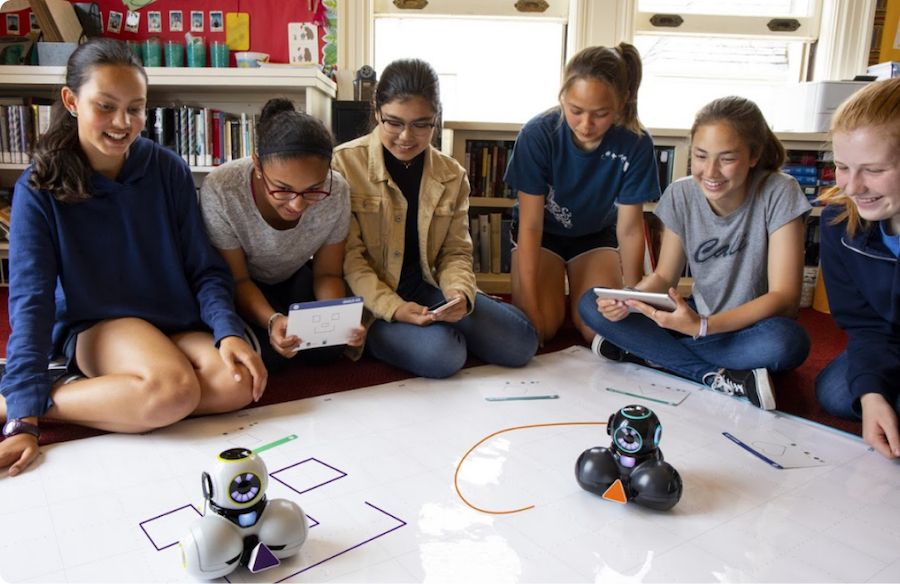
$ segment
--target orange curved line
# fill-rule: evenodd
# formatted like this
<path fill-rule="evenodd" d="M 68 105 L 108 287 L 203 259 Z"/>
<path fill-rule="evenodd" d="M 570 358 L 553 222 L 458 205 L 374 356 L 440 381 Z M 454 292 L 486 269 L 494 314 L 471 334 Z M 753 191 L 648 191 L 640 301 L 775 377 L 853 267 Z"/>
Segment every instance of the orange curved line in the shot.
<path fill-rule="evenodd" d="M 534 508 L 533 504 L 521 508 L 499 511 L 483 509 L 473 504 L 466 499 L 461 492 L 458 483 L 458 476 L 461 468 L 467 457 L 475 450 L 485 442 L 498 435 L 507 432 L 523 429 L 556 426 L 591 425 L 606 425 L 608 422 L 557 422 L 553 423 L 534 424 L 511 427 L 499 430 L 484 437 L 471 447 L 463 456 L 458 463 L 454 475 L 454 487 L 458 496 L 466 505 L 474 510 L 487 514 L 503 515 L 504 514 L 512 514 Z"/>

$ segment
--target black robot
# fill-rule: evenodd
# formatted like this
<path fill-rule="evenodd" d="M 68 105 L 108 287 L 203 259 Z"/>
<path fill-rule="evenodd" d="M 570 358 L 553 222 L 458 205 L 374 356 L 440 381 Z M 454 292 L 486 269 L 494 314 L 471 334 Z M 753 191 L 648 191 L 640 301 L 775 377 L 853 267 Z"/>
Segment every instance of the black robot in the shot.
<path fill-rule="evenodd" d="M 585 490 L 622 503 L 629 501 L 657 510 L 669 510 L 680 500 L 683 486 L 680 475 L 670 464 L 664 461 L 662 451 L 658 448 L 661 435 L 661 425 L 655 413 L 645 406 L 637 405 L 627 405 L 611 416 L 607 426 L 607 432 L 612 438 L 611 448 L 595 447 L 584 451 L 577 459 L 575 470 L 577 482 Z"/>

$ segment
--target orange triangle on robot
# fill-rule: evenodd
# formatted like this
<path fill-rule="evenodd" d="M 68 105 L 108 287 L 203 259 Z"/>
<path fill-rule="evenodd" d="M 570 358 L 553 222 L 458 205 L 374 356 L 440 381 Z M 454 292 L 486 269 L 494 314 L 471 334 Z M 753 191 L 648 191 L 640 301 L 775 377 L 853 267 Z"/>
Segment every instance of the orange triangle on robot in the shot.
<path fill-rule="evenodd" d="M 608 500 L 620 503 L 627 503 L 627 497 L 621 479 L 618 479 L 602 494 L 602 498 Z"/>

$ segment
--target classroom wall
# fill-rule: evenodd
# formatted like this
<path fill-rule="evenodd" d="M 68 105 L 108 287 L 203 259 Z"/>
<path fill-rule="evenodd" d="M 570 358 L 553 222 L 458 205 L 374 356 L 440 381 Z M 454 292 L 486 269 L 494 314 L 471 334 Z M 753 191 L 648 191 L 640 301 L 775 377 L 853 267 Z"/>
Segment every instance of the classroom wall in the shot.
<path fill-rule="evenodd" d="M 268 53 L 272 62 L 288 63 L 288 44 L 287 23 L 292 22 L 311 22 L 318 21 L 320 57 L 325 35 L 323 2 L 313 0 L 154 0 L 137 10 L 141 17 L 137 33 L 127 32 L 123 28 L 119 34 L 107 32 L 109 11 L 123 12 L 123 20 L 127 9 L 121 0 L 94 0 L 101 10 L 105 36 L 127 40 L 138 40 L 155 36 L 164 41 L 169 39 L 184 40 L 184 34 L 190 30 L 190 14 L 191 10 L 204 12 L 204 32 L 193 34 L 204 36 L 208 47 L 212 41 L 225 39 L 225 32 L 209 32 L 209 10 L 227 12 L 247 12 L 250 16 L 250 50 Z M 30 10 L 24 10 L 13 14 L 19 14 L 19 32 L 7 31 L 8 18 L 0 18 L 0 34 L 27 34 L 30 30 L 29 18 Z M 184 22 L 184 32 L 173 32 L 168 31 L 168 14 L 170 10 L 182 10 Z M 148 11 L 162 11 L 163 33 L 148 33 L 147 16 Z"/>

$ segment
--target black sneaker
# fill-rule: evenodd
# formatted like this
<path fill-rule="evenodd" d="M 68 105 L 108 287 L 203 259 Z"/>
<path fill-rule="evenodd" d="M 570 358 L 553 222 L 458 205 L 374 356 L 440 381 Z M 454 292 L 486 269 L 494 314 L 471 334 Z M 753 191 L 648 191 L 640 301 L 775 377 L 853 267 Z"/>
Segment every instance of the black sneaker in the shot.
<path fill-rule="evenodd" d="M 628 352 L 599 335 L 595 335 L 591 344 L 591 349 L 593 353 L 603 358 L 613 361 L 634 363 L 639 365 L 653 367 L 647 361 Z"/>
<path fill-rule="evenodd" d="M 735 370 L 722 368 L 717 371 L 708 373 L 703 377 L 703 383 L 712 389 L 730 396 L 746 397 L 755 406 L 765 410 L 772 410 L 776 407 L 774 393 L 770 376 L 765 368 L 759 368 L 751 370 Z"/>

